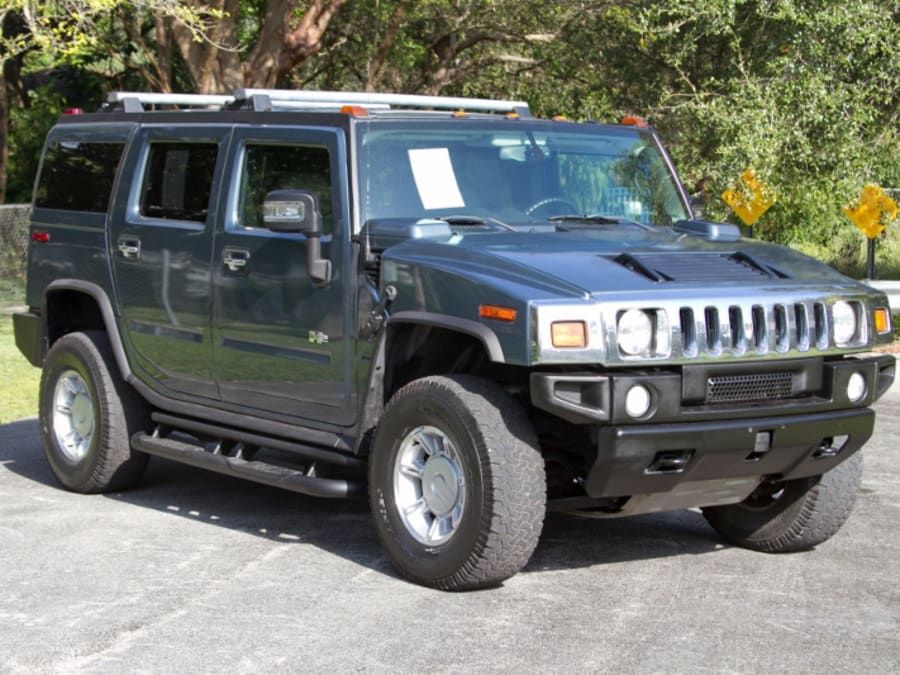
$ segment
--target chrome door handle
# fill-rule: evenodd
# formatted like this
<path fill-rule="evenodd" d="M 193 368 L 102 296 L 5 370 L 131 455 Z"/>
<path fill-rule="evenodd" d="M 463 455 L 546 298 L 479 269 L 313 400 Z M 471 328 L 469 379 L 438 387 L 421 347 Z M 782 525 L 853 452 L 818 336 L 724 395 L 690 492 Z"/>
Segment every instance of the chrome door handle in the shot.
<path fill-rule="evenodd" d="M 118 240 L 118 249 L 123 258 L 130 260 L 139 260 L 141 253 L 141 244 L 140 239 L 131 237 L 125 238 L 124 237 Z"/>
<path fill-rule="evenodd" d="M 250 256 L 250 252 L 242 249 L 225 249 L 223 252 L 223 261 L 226 268 L 231 272 L 241 272 L 245 270 L 249 262 Z"/>

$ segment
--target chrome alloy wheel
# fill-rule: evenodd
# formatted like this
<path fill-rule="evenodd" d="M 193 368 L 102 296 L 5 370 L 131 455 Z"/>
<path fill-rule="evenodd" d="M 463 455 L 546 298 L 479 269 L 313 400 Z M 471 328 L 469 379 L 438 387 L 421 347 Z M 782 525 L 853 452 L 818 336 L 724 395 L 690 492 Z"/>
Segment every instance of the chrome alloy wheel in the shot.
<path fill-rule="evenodd" d="M 53 394 L 53 412 L 52 429 L 59 447 L 66 458 L 75 463 L 82 461 L 88 453 L 95 430 L 94 421 L 94 404 L 86 382 L 78 372 L 70 369 L 62 373 L 55 386 Z"/>
<path fill-rule="evenodd" d="M 409 532 L 418 542 L 430 546 L 440 545 L 448 541 L 456 533 L 465 509 L 465 484 L 464 471 L 459 454 L 449 437 L 438 428 L 431 426 L 421 426 L 412 430 L 402 441 L 394 464 L 394 491 L 396 504 L 402 521 Z"/>

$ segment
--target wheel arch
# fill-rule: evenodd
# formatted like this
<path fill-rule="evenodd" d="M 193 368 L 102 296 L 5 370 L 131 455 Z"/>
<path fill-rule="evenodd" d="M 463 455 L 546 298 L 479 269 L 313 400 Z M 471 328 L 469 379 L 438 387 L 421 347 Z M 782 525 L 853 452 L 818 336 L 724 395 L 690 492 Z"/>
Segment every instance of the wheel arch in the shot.
<path fill-rule="evenodd" d="M 123 379 L 130 382 L 133 378 L 124 347 L 117 326 L 116 316 L 111 302 L 105 290 L 95 283 L 74 279 L 59 279 L 49 284 L 44 293 L 42 312 L 43 322 L 43 333 L 46 339 L 46 348 L 43 357 L 55 341 L 69 333 L 77 331 L 101 330 L 106 333 L 120 373 Z"/>
<path fill-rule="evenodd" d="M 376 345 L 363 405 L 357 442 L 358 450 L 364 450 L 364 440 L 380 420 L 386 403 L 395 392 L 412 380 L 431 375 L 474 373 L 480 367 L 507 364 L 497 335 L 486 326 L 475 321 L 435 313 L 406 311 L 394 314 L 387 320 Z"/>

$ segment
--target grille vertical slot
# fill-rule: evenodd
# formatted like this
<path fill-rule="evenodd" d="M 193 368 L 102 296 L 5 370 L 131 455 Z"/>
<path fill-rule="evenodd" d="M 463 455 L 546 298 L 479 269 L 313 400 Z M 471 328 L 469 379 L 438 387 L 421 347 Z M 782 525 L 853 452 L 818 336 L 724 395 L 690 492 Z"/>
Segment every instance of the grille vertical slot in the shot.
<path fill-rule="evenodd" d="M 775 304 L 774 309 L 775 341 L 775 350 L 780 353 L 788 352 L 790 346 L 790 333 L 788 321 L 788 314 L 786 306 L 782 304 Z"/>
<path fill-rule="evenodd" d="M 806 305 L 802 303 L 798 303 L 794 305 L 794 315 L 796 331 L 796 346 L 799 351 L 808 351 L 810 346 L 810 339 L 808 315 L 808 311 Z"/>
<path fill-rule="evenodd" d="M 816 302 L 813 307 L 814 327 L 815 343 L 817 348 L 823 350 L 828 347 L 828 325 L 826 309 L 824 303 L 820 302 Z"/>
<path fill-rule="evenodd" d="M 693 310 L 689 307 L 681 307 L 679 314 L 681 327 L 682 347 L 683 354 L 687 357 L 695 357 L 698 353 L 698 348 L 695 319 Z"/>
<path fill-rule="evenodd" d="M 728 311 L 731 337 L 731 347 L 734 353 L 739 354 L 743 354 L 746 350 L 746 343 L 743 324 L 743 312 L 741 306 L 730 306 Z"/>
<path fill-rule="evenodd" d="M 753 343 L 753 347 L 757 353 L 763 354 L 768 351 L 768 328 L 766 318 L 766 312 L 764 307 L 760 305 L 754 305 L 751 310 Z"/>
<path fill-rule="evenodd" d="M 707 306 L 704 311 L 704 315 L 706 326 L 706 344 L 707 352 L 714 355 L 721 353 L 721 339 L 720 332 L 719 313 L 717 307 Z"/>

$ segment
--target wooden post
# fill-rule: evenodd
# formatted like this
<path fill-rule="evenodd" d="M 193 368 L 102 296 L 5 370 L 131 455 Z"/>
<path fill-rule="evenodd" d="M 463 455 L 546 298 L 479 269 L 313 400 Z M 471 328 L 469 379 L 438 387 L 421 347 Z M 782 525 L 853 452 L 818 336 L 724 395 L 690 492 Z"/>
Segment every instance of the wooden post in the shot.
<path fill-rule="evenodd" d="M 871 280 L 875 280 L 875 238 L 867 238 L 867 279 Z"/>

